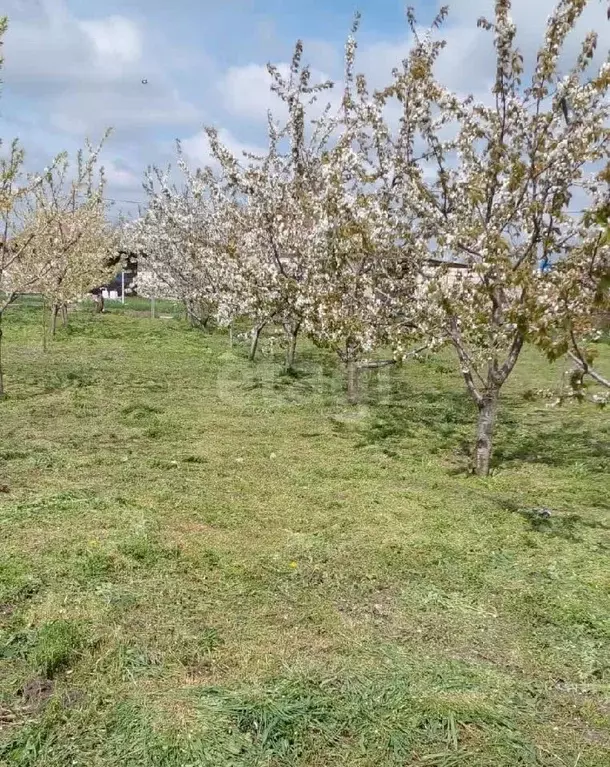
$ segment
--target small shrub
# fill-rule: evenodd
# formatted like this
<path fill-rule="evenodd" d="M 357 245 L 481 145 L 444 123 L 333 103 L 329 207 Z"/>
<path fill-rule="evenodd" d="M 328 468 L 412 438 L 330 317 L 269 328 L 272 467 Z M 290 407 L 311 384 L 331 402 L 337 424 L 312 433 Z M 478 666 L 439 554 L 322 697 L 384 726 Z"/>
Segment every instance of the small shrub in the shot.
<path fill-rule="evenodd" d="M 182 636 L 176 639 L 175 645 L 180 662 L 187 666 L 209 666 L 211 658 L 215 651 L 224 645 L 224 641 L 217 629 L 212 627 L 206 627 L 200 633 L 188 636 Z"/>
<path fill-rule="evenodd" d="M 11 633 L 3 632 L 0 635 L 0 660 L 5 661 L 15 658 L 26 659 L 35 645 L 36 639 L 36 632 L 32 630 L 23 630 Z"/>
<path fill-rule="evenodd" d="M 29 455 L 29 453 L 23 451 L 7 449 L 0 451 L 0 462 L 7 462 L 15 460 L 26 459 Z"/>

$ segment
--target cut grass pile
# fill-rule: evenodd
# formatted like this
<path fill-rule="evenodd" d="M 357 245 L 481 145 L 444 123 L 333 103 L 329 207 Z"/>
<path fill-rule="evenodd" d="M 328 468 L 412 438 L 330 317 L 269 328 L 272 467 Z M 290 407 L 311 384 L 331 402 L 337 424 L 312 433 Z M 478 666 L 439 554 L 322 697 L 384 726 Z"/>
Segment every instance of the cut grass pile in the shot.
<path fill-rule="evenodd" d="M 0 496 L 0 763 L 25 767 L 196 767 L 377 767 L 381 765 L 602 767 L 610 761 L 610 427 L 608 415 L 583 404 L 553 410 L 527 392 L 556 385 L 562 372 L 529 350 L 504 394 L 493 475 L 485 481 L 464 474 L 475 416 L 449 354 L 366 377 L 362 407 L 349 409 L 344 402 L 342 377 L 332 357 L 303 343 L 297 376 L 281 375 L 279 353 L 252 364 L 224 336 L 191 330 L 180 318 L 150 320 L 145 307 L 129 302 L 101 317 L 80 312 L 43 354 L 39 310 L 34 306 L 16 308 L 6 321 L 7 400 L 0 404 L 0 480 L 11 491 Z M 531 510 L 542 505 L 554 511 L 548 520 Z M 610 354 L 603 348 L 602 369 L 609 370 Z"/>

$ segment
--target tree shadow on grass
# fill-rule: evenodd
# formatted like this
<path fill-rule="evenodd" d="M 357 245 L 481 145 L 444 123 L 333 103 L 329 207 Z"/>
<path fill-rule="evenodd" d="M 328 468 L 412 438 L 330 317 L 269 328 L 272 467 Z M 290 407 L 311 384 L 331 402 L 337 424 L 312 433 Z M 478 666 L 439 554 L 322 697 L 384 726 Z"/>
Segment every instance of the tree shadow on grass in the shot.
<path fill-rule="evenodd" d="M 529 508 L 523 508 L 509 499 L 499 499 L 499 504 L 502 509 L 521 516 L 527 522 L 530 529 L 535 532 L 554 538 L 559 538 L 572 542 L 582 542 L 579 533 L 586 529 L 610 531 L 610 524 L 597 520 L 585 517 L 578 513 L 564 513 L 551 511 L 549 516 L 541 515 L 539 509 Z M 608 548 L 605 544 L 599 543 L 598 546 L 604 549 Z"/>
<path fill-rule="evenodd" d="M 517 438 L 514 428 L 502 429 L 498 436 L 495 454 L 495 461 L 502 464 L 511 463 L 520 463 L 541 464 L 552 467 L 560 467 L 580 465 L 590 472 L 603 473 L 610 471 L 610 441 L 603 431 L 596 433 L 584 426 L 570 426 L 561 424 L 546 424 L 544 430 L 537 428 L 535 423 L 530 425 L 531 433 L 524 435 L 520 433 Z"/>
<path fill-rule="evenodd" d="M 376 445 L 389 455 L 398 455 L 409 441 L 417 441 L 418 449 L 430 455 L 447 452 L 456 460 L 456 471 L 462 473 L 467 467 L 472 455 L 475 438 L 476 410 L 467 392 L 461 389 L 429 390 L 415 389 L 396 377 L 382 389 L 371 385 L 365 389 L 365 401 L 370 411 L 370 418 L 360 426 L 357 447 Z M 505 397 L 501 402 L 494 442 L 493 468 L 513 464 L 540 464 L 551 467 L 580 466 L 587 473 L 610 472 L 610 441 L 605 430 L 593 430 L 585 425 L 567 425 L 549 413 L 542 425 L 529 414 L 521 410 L 509 397 Z"/>
<path fill-rule="evenodd" d="M 285 352 L 281 350 L 263 359 L 263 367 L 258 360 L 251 369 L 254 371 L 263 368 L 267 371 L 264 380 L 259 380 L 260 376 L 253 373 L 253 379 L 258 388 L 269 388 L 276 393 L 286 396 L 295 396 L 304 397 L 314 395 L 319 395 L 341 399 L 344 381 L 341 370 L 334 355 L 326 350 L 315 347 L 308 347 L 299 351 L 294 367 L 290 369 L 285 369 Z"/>
<path fill-rule="evenodd" d="M 364 398 L 370 410 L 370 418 L 360 427 L 357 448 L 376 444 L 385 452 L 394 453 L 401 442 L 416 439 L 426 453 L 435 454 L 443 450 L 451 450 L 463 457 L 469 457 L 474 434 L 475 410 L 466 393 L 458 390 L 440 391 L 428 391 L 414 390 L 397 380 L 380 392 L 374 387 L 367 388 Z"/>
<path fill-rule="evenodd" d="M 410 381 L 402 370 L 390 367 L 370 370 L 360 374 L 361 403 L 368 407 L 368 416 L 334 424 L 334 429 L 353 439 L 357 448 L 376 446 L 388 456 L 397 457 L 415 447 L 420 454 L 433 456 L 444 452 L 455 465 L 450 471 L 461 474 L 470 469 L 475 437 L 476 409 L 466 390 L 455 382 L 453 369 L 438 360 L 427 360 Z M 508 393 L 502 394 L 495 437 L 492 468 L 523 464 L 539 464 L 556 468 L 577 466 L 587 473 L 599 473 L 610 470 L 610 448 L 603 430 L 589 428 L 584 424 L 567 424 L 558 413 L 547 413 L 542 419 L 537 411 L 528 412 L 522 398 Z M 330 407 L 338 406 L 345 410 L 345 376 L 333 352 L 309 345 L 299 351 L 295 369 L 288 373 L 280 370 L 284 359 L 283 351 L 272 356 L 268 361 L 275 370 L 270 377 L 250 382 L 252 388 L 269 388 L 276 394 L 286 397 L 304 399 L 320 395 Z M 447 387 L 426 388 L 426 380 L 439 381 Z"/>

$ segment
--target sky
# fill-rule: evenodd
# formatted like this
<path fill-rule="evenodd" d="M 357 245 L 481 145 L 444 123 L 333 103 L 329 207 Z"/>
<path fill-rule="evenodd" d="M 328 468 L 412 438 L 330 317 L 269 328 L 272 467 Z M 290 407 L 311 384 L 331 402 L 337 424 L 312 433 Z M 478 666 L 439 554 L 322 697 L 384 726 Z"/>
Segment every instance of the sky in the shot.
<path fill-rule="evenodd" d="M 365 72 L 374 86 L 389 82 L 392 67 L 398 64 L 410 45 L 402 0 L 172 0 L 2 0 L 1 12 L 10 18 L 4 48 L 5 63 L 0 94 L 0 137 L 5 143 L 18 136 L 25 148 L 29 169 L 41 169 L 60 150 L 75 152 L 87 137 L 96 142 L 108 127 L 114 129 L 102 155 L 108 179 L 108 197 L 116 201 L 115 209 L 133 215 L 144 197 L 141 185 L 146 166 L 165 166 L 175 158 L 175 139 L 180 139 L 193 166 L 207 164 L 209 157 L 201 126 L 217 126 L 222 138 L 233 151 L 255 150 L 264 143 L 267 109 L 275 105 L 268 86 L 267 63 L 288 64 L 296 39 L 303 39 L 306 59 L 317 78 L 341 81 L 343 45 L 356 9 L 362 13 L 357 70 Z M 412 0 L 420 24 L 427 25 L 446 1 L 451 11 L 442 35 L 448 42 L 437 71 L 445 84 L 461 92 L 484 93 L 494 76 L 491 35 L 476 27 L 479 16 L 492 16 L 494 0 Z M 519 29 L 519 42 L 527 61 L 533 59 L 544 34 L 544 25 L 556 0 L 513 0 L 513 17 Z M 578 31 L 569 41 L 567 55 L 573 55 L 584 32 L 594 28 L 600 33 L 599 56 L 606 56 L 610 47 L 610 27 L 605 0 L 590 0 Z"/>

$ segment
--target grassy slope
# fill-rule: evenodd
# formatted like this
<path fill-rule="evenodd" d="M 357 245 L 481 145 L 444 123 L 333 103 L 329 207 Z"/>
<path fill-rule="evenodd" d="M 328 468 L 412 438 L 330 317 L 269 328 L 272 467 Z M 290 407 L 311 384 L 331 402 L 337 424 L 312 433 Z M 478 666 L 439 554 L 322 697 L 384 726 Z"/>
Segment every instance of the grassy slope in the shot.
<path fill-rule="evenodd" d="M 488 480 L 469 479 L 461 470 L 474 416 L 449 356 L 368 378 L 366 406 L 352 413 L 344 405 L 334 360 L 309 347 L 301 353 L 302 377 L 286 379 L 270 358 L 253 367 L 221 336 L 207 337 L 176 320 L 155 320 L 115 308 L 106 317 L 78 315 L 45 356 L 40 349 L 40 319 L 33 308 L 7 320 L 9 399 L 0 405 L 0 478 L 11 490 L 0 497 L 0 763 L 9 765 L 159 767 L 222 766 L 531 765 L 600 767 L 610 756 L 608 685 L 609 678 L 610 427 L 607 416 L 584 405 L 555 410 L 523 397 L 523 391 L 556 383 L 559 373 L 529 351 L 505 394 L 494 475 Z M 538 520 L 523 510 L 544 504 L 557 511 L 549 521 Z"/>

